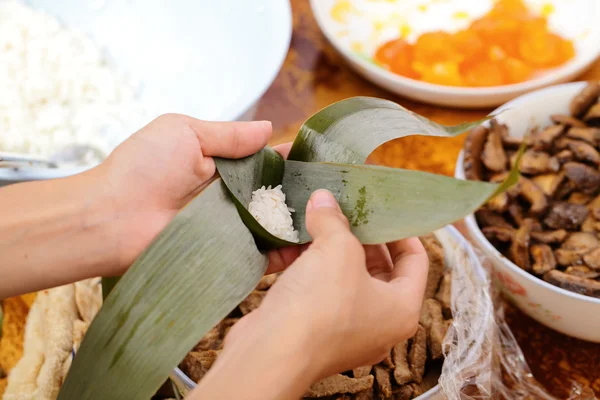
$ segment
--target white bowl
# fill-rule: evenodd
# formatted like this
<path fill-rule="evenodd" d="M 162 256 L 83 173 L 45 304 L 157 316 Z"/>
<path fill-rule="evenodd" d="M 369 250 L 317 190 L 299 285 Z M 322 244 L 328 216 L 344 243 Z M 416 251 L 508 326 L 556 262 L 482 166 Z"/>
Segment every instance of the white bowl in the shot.
<path fill-rule="evenodd" d="M 539 77 L 522 83 L 500 86 L 475 88 L 446 86 L 428 83 L 400 76 L 379 67 L 353 50 L 353 43 L 359 43 L 363 48 L 362 53 L 368 57 L 373 55 L 378 45 L 398 36 L 398 26 L 403 21 L 414 24 L 421 20 L 422 28 L 412 25 L 413 37 L 420 31 L 442 30 L 451 30 L 464 27 L 468 21 L 455 21 L 452 17 L 454 11 L 467 10 L 475 15 L 484 13 L 491 2 L 487 0 L 454 0 L 441 5 L 429 6 L 428 12 L 432 14 L 425 19 L 418 9 L 423 1 L 407 0 L 400 2 L 374 2 L 367 0 L 349 0 L 358 10 L 373 10 L 368 13 L 364 12 L 360 15 L 350 14 L 346 22 L 340 23 L 331 16 L 331 9 L 338 0 L 311 0 L 312 9 L 318 24 L 327 39 L 353 69 L 374 83 L 392 92 L 418 101 L 451 107 L 478 108 L 497 106 L 524 93 L 546 86 L 572 80 L 593 63 L 600 54 L 600 26 L 597 22 L 600 18 L 600 3 L 596 0 L 551 1 L 554 5 L 555 11 L 549 18 L 550 25 L 558 31 L 574 39 L 577 52 L 576 57 L 565 65 L 547 72 Z M 375 29 L 375 24 L 382 21 L 390 21 L 391 26 L 381 30 Z M 541 1 L 529 0 L 528 2 L 540 6 Z"/>
<path fill-rule="evenodd" d="M 483 284 L 487 285 L 487 276 L 477 256 L 469 242 L 465 239 L 455 227 L 449 225 L 435 232 L 437 238 L 443 246 L 445 254 L 446 265 L 452 268 L 452 263 L 461 257 L 455 257 L 461 252 L 467 256 L 470 264 L 473 268 L 473 273 Z M 183 396 L 187 396 L 197 385 L 180 369 L 176 368 L 170 376 L 171 379 Z M 443 400 L 447 398 L 443 394 L 439 385 L 436 385 L 429 390 L 414 400 Z M 472 362 L 480 356 L 480 348 L 478 348 L 479 343 L 474 343 L 468 353 L 464 355 L 464 365 L 468 364 L 470 359 Z M 493 319 L 493 313 L 491 309 L 486 315 Z M 463 256 L 462 260 L 466 260 Z"/>
<path fill-rule="evenodd" d="M 524 312 L 539 322 L 561 333 L 581 339 L 600 343 L 600 299 L 594 298 L 571 292 L 548 283 L 525 271 L 503 256 L 484 236 L 477 223 L 474 215 L 470 215 L 465 220 L 470 237 L 493 264 L 495 275 L 505 295 Z M 569 101 L 587 84 L 583 82 L 575 82 L 546 88 L 527 94 L 507 103 L 492 113 L 506 110 L 496 117 L 498 121 L 508 126 L 510 135 L 522 138 L 531 126 L 550 124 L 550 114 L 569 114 Z M 463 164 L 463 153 L 461 152 L 457 161 L 455 175 L 458 179 L 465 179 Z"/>
<path fill-rule="evenodd" d="M 253 120 L 257 103 L 277 75 L 288 52 L 292 30 L 291 8 L 288 0 L 255 0 L 249 1 L 227 0 L 179 0 L 167 2 L 163 0 L 96 1 L 64 0 L 28 0 L 30 5 L 57 17 L 68 27 L 78 29 L 90 35 L 99 46 L 105 49 L 117 68 L 142 83 L 142 97 L 150 119 L 164 113 L 180 113 L 206 120 Z M 17 171 L 0 169 L 0 181 L 12 181 L 55 178 L 80 172 L 83 168 L 63 170 L 30 169 Z"/>

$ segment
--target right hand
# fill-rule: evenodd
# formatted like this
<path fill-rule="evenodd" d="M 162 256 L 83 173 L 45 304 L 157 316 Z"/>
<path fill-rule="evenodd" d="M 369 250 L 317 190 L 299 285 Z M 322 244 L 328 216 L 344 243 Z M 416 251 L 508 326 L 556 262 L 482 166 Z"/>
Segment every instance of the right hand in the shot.
<path fill-rule="evenodd" d="M 351 233 L 348 222 L 331 193 L 325 190 L 317 190 L 307 204 L 307 229 L 313 240 L 306 250 L 288 267 L 269 291 L 260 308 L 251 313 L 234 326 L 227 338 L 225 350 L 229 343 L 244 339 L 249 330 L 260 331 L 278 341 L 283 334 L 288 336 L 283 340 L 296 346 L 296 351 L 311 360 L 311 375 L 320 378 L 364 365 L 373 365 L 385 358 L 394 345 L 413 336 L 417 329 L 428 272 L 428 257 L 419 239 L 413 238 L 387 244 L 393 267 L 386 273 L 373 269 L 369 270 L 365 250 L 356 237 Z M 285 327 L 278 338 L 277 327 Z M 265 327 L 274 327 L 267 333 Z"/>

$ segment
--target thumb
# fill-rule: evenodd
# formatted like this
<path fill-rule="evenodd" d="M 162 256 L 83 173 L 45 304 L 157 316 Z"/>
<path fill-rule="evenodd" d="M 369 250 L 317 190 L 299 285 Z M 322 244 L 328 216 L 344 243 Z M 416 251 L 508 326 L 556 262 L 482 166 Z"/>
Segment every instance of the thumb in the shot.
<path fill-rule="evenodd" d="M 307 230 L 314 242 L 320 235 L 325 237 L 339 233 L 349 233 L 350 229 L 348 221 L 342 212 L 334 196 L 327 190 L 321 189 L 314 192 L 311 196 L 307 204 L 306 213 L 306 218 Z"/>

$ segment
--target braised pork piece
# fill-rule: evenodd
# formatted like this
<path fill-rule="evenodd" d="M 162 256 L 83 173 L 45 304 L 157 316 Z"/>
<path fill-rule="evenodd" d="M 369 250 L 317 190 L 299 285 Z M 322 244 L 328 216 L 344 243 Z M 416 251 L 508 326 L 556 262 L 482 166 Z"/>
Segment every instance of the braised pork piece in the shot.
<path fill-rule="evenodd" d="M 435 375 L 443 361 L 443 339 L 452 322 L 451 318 L 450 299 L 451 276 L 445 265 L 443 249 L 438 240 L 431 234 L 420 238 L 426 249 L 430 260 L 430 266 L 426 291 L 418 330 L 413 337 L 394 346 L 387 357 L 380 364 L 360 367 L 315 382 L 305 394 L 305 399 L 342 400 L 410 400 L 420 395 L 436 384 L 437 379 Z M 205 336 L 187 356 L 179 366 L 195 383 L 201 380 L 216 360 L 223 346 L 224 339 L 231 327 L 244 315 L 259 307 L 268 290 L 276 281 L 278 275 L 270 275 L 262 278 L 256 289 L 225 319 L 210 331 Z"/>
<path fill-rule="evenodd" d="M 476 213 L 477 222 L 490 242 L 508 258 L 521 268 L 552 284 L 577 293 L 600 298 L 600 156 L 600 82 L 590 82 L 571 102 L 569 115 L 551 115 L 551 125 L 533 131 L 523 139 L 511 137 L 506 126 L 492 120 L 489 128 L 480 127 L 472 131 L 465 142 L 465 175 L 467 179 L 499 182 L 505 177 L 515 159 L 519 146 L 525 141 L 526 149 L 520 164 L 521 177 L 516 186 L 491 200 Z"/>

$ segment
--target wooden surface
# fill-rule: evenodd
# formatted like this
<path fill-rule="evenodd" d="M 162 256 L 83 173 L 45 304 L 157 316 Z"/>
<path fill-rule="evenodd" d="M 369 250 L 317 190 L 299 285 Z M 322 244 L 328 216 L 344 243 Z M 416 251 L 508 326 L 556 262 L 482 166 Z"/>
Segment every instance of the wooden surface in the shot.
<path fill-rule="evenodd" d="M 276 81 L 260 103 L 257 118 L 273 121 L 275 133 L 272 145 L 292 140 L 303 121 L 320 109 L 336 101 L 353 96 L 362 95 L 389 98 L 418 113 L 441 123 L 453 124 L 475 119 L 487 114 L 490 110 L 470 111 L 446 109 L 419 104 L 397 97 L 377 88 L 349 70 L 322 37 L 311 14 L 307 0 L 292 0 L 294 16 L 294 33 L 290 52 L 283 68 Z M 566 337 L 540 325 L 514 309 L 508 309 L 507 318 L 532 370 L 534 376 L 559 398 L 567 398 L 573 381 L 591 386 L 600 398 L 600 344 L 591 344 Z M 423 170 L 449 175 L 453 174 L 455 161 L 462 146 L 463 137 L 448 139 L 411 137 L 389 143 L 377 150 L 371 157 L 372 161 L 389 166 Z M 22 340 L 26 314 L 33 299 L 32 295 L 5 300 L 3 304 L 6 313 L 4 337 L 0 341 L 0 367 L 8 371 L 22 354 Z M 581 79 L 600 78 L 600 61 L 591 69 Z M 0 394 L 4 391 L 5 380 L 0 380 Z"/>

